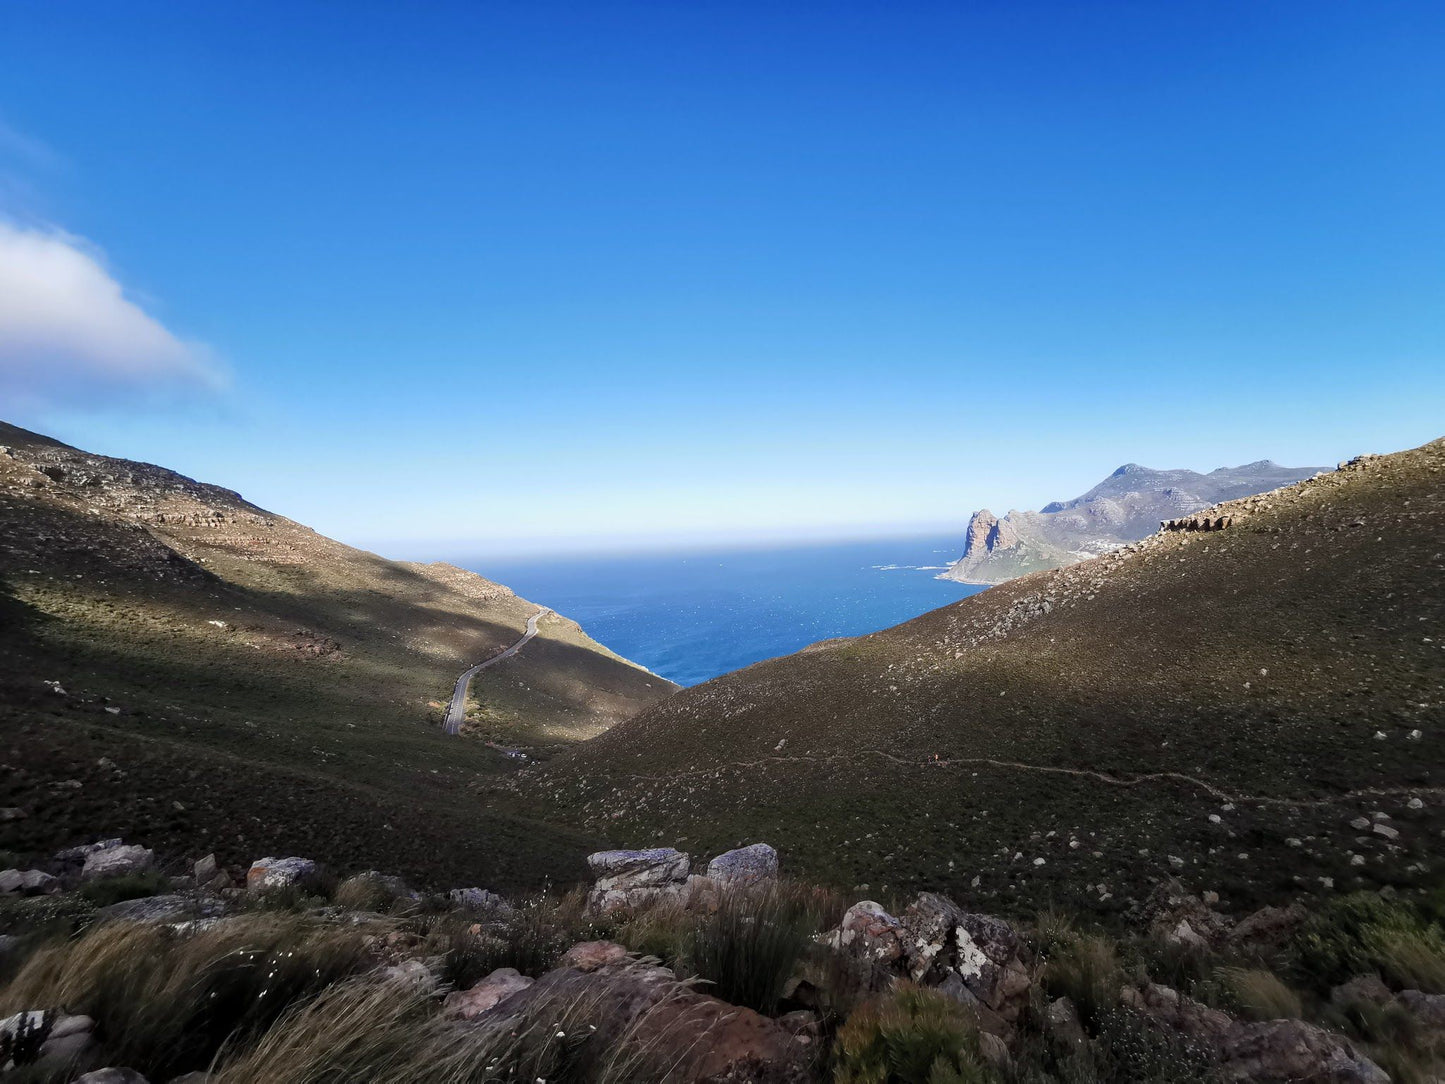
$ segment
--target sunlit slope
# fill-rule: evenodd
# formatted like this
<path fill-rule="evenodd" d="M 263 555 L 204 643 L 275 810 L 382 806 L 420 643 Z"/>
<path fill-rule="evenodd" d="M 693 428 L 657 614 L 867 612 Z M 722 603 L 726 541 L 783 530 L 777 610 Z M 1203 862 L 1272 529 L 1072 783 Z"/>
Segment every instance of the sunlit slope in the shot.
<path fill-rule="evenodd" d="M 442 706 L 459 671 L 517 639 L 536 606 L 505 588 L 452 566 L 395 563 L 338 543 L 222 490 L 149 465 L 89 455 L 12 427 L 0 425 L 0 575 L 4 582 L 0 706 L 14 745 L 0 805 L 24 806 L 31 815 L 13 827 L 20 847 L 102 833 L 144 835 L 152 844 L 208 838 L 239 852 L 284 832 L 295 844 L 378 864 L 391 857 L 421 872 L 459 848 L 475 873 L 522 879 L 554 873 L 583 842 L 548 845 L 548 831 L 479 807 L 470 789 L 478 779 L 509 768 L 507 759 L 475 738 L 441 735 Z M 674 686 L 615 656 L 562 618 L 478 692 L 514 743 L 540 743 L 549 749 L 627 717 Z M 74 776 L 83 786 L 54 789 Z"/>
<path fill-rule="evenodd" d="M 686 690 L 570 753 L 549 768 L 541 792 L 555 795 L 552 811 L 618 840 L 691 842 L 699 852 L 759 837 L 774 843 L 818 877 L 902 889 L 928 884 L 971 896 L 1124 908 L 1169 874 L 1242 900 L 1428 879 L 1445 819 L 1445 441 L 1361 462 L 1282 490 L 1217 507 L 1233 524 L 1222 531 L 1167 533 L 1090 562 L 1013 581 L 870 637 L 833 641 Z M 1386 832 L 1357 820 L 1379 812 Z"/>

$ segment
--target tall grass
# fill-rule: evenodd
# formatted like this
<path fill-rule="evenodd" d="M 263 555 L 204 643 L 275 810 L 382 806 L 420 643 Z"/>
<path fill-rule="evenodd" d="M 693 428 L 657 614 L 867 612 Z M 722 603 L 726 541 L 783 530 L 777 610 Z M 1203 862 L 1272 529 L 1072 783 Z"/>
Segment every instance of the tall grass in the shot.
<path fill-rule="evenodd" d="M 712 992 L 724 1000 L 769 1015 L 777 1010 L 783 989 L 824 921 L 820 900 L 812 891 L 775 883 L 764 888 L 722 890 L 716 912 L 700 917 L 692 929 L 686 960 L 692 973 L 712 984 Z"/>
<path fill-rule="evenodd" d="M 1042 973 L 1042 980 L 1050 997 L 1067 996 L 1074 1004 L 1084 1025 L 1093 1028 L 1103 1013 L 1110 1010 L 1117 1004 L 1119 991 L 1125 978 L 1119 959 L 1117 944 L 1109 937 L 1096 934 L 1080 934 L 1055 944 Z"/>
<path fill-rule="evenodd" d="M 247 1041 L 259 1035 L 294 1003 L 371 964 L 364 947 L 365 931 L 355 927 L 327 927 L 297 916 L 251 914 L 185 933 L 158 925 L 114 923 L 94 928 L 80 939 L 38 950 L 0 996 L 0 1013 L 38 1007 L 61 1007 L 93 1017 L 108 1060 L 159 1078 L 205 1067 L 225 1040 Z"/>
<path fill-rule="evenodd" d="M 1271 971 L 1259 968 L 1223 967 L 1216 970 L 1216 977 L 1226 992 L 1232 1006 L 1249 1018 L 1258 1021 L 1303 1017 L 1303 1007 L 1300 996 Z"/>
<path fill-rule="evenodd" d="M 356 979 L 334 985 L 310 1003 L 294 1008 L 251 1048 L 224 1052 L 210 1084 L 486 1084 L 507 1081 L 567 1084 L 585 1080 L 599 1084 L 657 1084 L 676 1080 L 679 1061 L 700 1037 L 687 1035 L 687 1020 L 680 1018 L 642 1039 L 649 1014 L 644 1014 L 618 1035 L 599 1027 L 607 1015 L 604 990 L 578 997 L 572 989 L 560 989 L 535 998 L 515 1016 L 463 1026 L 441 1017 L 423 993 L 395 984 Z"/>

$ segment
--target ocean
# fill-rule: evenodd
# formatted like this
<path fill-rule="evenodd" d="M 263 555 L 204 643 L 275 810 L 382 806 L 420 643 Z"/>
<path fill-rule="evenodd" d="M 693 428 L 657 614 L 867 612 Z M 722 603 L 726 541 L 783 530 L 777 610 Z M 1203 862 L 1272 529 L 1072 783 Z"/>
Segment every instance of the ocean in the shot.
<path fill-rule="evenodd" d="M 817 640 L 875 632 L 984 589 L 934 578 L 960 551 L 961 537 L 950 536 L 731 549 L 474 561 L 465 566 L 513 589 L 520 595 L 578 621 L 589 635 L 620 654 L 681 685 L 693 685 L 770 657 L 791 653 Z"/>

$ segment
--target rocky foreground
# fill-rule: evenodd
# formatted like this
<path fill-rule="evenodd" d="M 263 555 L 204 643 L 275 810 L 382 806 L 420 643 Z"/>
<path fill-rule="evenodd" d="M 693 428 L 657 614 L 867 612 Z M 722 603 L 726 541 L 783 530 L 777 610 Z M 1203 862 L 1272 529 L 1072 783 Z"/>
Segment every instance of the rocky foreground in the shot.
<path fill-rule="evenodd" d="M 1445 942 L 1437 918 L 1373 895 L 1335 913 L 1312 915 L 1297 905 L 1233 917 L 1173 885 L 1154 893 L 1147 926 L 1125 942 L 1079 931 L 1057 917 L 1026 927 L 927 892 L 897 907 L 873 900 L 851 901 L 781 880 L 775 849 L 762 843 L 719 854 L 696 872 L 690 856 L 671 847 L 590 854 L 591 888 L 568 897 L 509 900 L 477 886 L 427 896 L 375 870 L 337 882 L 305 857 L 260 858 L 244 870 L 222 868 L 209 854 L 173 876 L 159 874 L 154 851 L 112 839 L 60 851 L 43 868 L 0 872 L 0 956 L 10 981 L 0 994 L 0 1067 L 31 1079 L 102 1083 L 378 1080 L 538 1080 L 715 1082 L 1109 1080 L 1309 1081 L 1366 1084 L 1430 1079 L 1445 1067 Z"/>

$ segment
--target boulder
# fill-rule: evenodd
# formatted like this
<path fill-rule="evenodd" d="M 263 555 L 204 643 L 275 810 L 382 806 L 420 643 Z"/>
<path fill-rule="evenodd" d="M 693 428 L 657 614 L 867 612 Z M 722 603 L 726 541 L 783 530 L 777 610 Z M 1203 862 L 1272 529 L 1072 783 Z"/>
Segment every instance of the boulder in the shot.
<path fill-rule="evenodd" d="M 588 912 L 602 914 L 622 909 L 646 907 L 662 903 L 684 903 L 690 867 L 690 856 L 671 848 L 657 848 L 642 850 L 617 850 L 589 854 L 587 861 L 595 879 L 587 904 Z"/>
<path fill-rule="evenodd" d="M 504 1036 L 526 1024 L 528 1015 L 554 1021 L 558 1006 L 588 1005 L 587 1024 L 596 1029 L 577 1051 L 579 1079 L 594 1079 L 608 1060 L 628 1067 L 634 1079 L 667 1079 L 699 1084 L 801 1084 L 811 1080 L 816 1046 L 806 1028 L 794 1030 L 777 1021 L 702 993 L 666 968 L 629 958 L 588 973 L 566 967 L 546 973 L 531 986 L 507 999 L 478 1023 Z"/>
<path fill-rule="evenodd" d="M 316 880 L 320 870 L 314 861 L 299 857 L 274 858 L 267 857 L 254 861 L 246 874 L 246 888 L 248 892 L 258 893 L 295 886 L 304 886 Z"/>
<path fill-rule="evenodd" d="M 89 1016 L 67 1015 L 36 1010 L 19 1013 L 0 1021 L 0 1032 L 33 1052 L 34 1060 L 28 1063 L 41 1070 L 56 1074 L 66 1070 L 74 1072 L 95 1064 L 92 1060 L 97 1047 L 93 1034 L 94 1022 Z M 0 1071 L 12 1068 L 13 1064 L 0 1065 Z"/>
<path fill-rule="evenodd" d="M 707 876 L 701 875 L 690 875 L 685 883 L 683 895 L 684 906 L 690 911 L 705 914 L 715 914 L 721 903 L 720 883 Z"/>
<path fill-rule="evenodd" d="M 1210 1054 L 1221 1080 L 1242 1082 L 1307 1081 L 1317 1084 L 1389 1084 L 1389 1077 L 1343 1037 L 1299 1020 L 1284 1019 L 1253 1023 L 1242 1022 L 1164 986 L 1150 983 L 1139 989 L 1127 988 L 1121 992 L 1121 1001 L 1160 1026 L 1189 1037 Z"/>
<path fill-rule="evenodd" d="M 144 872 L 153 868 L 155 861 L 154 851 L 138 845 L 117 844 L 92 851 L 85 857 L 81 871 L 81 879 L 87 881 Z"/>
<path fill-rule="evenodd" d="M 903 958 L 905 933 L 902 923 L 876 902 L 865 900 L 855 904 L 846 911 L 835 931 L 823 935 L 823 942 L 835 950 L 877 963 L 889 965 Z"/>
<path fill-rule="evenodd" d="M 1308 917 L 1308 911 L 1297 902 L 1286 907 L 1265 906 L 1242 919 L 1228 932 L 1228 940 L 1232 945 L 1260 949 L 1276 949 L 1285 945 L 1298 931 Z"/>
<path fill-rule="evenodd" d="M 966 912 L 947 898 L 935 893 L 923 893 L 903 912 L 902 923 L 906 933 L 904 945 L 909 978 L 926 985 L 940 986 L 950 975 L 957 975 L 970 996 L 1009 1023 L 1016 1019 L 1022 1009 L 1030 982 L 1028 973 L 1019 956 L 1021 938 L 1009 923 L 999 918 Z"/>
<path fill-rule="evenodd" d="M 1056 999 L 1050 1003 L 1045 1011 L 1046 1031 L 1051 1039 L 1071 1049 L 1082 1049 L 1088 1042 L 1077 1008 L 1071 999 L 1065 996 Z"/>
<path fill-rule="evenodd" d="M 1148 1017 L 1156 1023 L 1202 1043 L 1215 1044 L 1235 1026 L 1236 1022 L 1226 1013 L 1209 1007 L 1186 996 L 1169 987 L 1147 982 L 1142 988 L 1127 987 L 1120 991 L 1120 1000 L 1122 1004 Z"/>
<path fill-rule="evenodd" d="M 1427 1028 L 1445 1032 L 1445 994 L 1430 994 L 1415 990 L 1405 990 L 1399 994 L 1399 1000 L 1418 1021 Z"/>
<path fill-rule="evenodd" d="M 1390 1077 L 1377 1065 L 1341 1036 L 1300 1020 L 1273 1020 L 1268 1022 L 1235 1025 L 1218 1043 L 1222 1079 L 1239 1082 L 1274 1081 L 1308 1081 L 1314 1084 L 1390 1084 Z"/>
<path fill-rule="evenodd" d="M 196 861 L 193 866 L 193 879 L 196 887 L 205 887 L 211 885 L 221 871 L 214 852 Z"/>
<path fill-rule="evenodd" d="M 729 851 L 715 857 L 710 861 L 707 870 L 707 877 L 723 885 L 741 888 L 749 888 L 774 882 L 778 876 L 778 856 L 774 848 L 764 842 Z"/>
<path fill-rule="evenodd" d="M 451 889 L 447 895 L 453 906 L 476 914 L 500 918 L 510 916 L 514 910 L 511 904 L 499 894 L 477 887 Z"/>
<path fill-rule="evenodd" d="M 512 968 L 502 968 L 494 971 L 465 991 L 455 991 L 447 995 L 443 1004 L 443 1011 L 449 1016 L 460 1019 L 471 1020 L 486 1013 L 511 996 L 532 986 L 535 980 L 521 974 Z"/>
<path fill-rule="evenodd" d="M 1332 989 L 1330 995 L 1330 1000 L 1333 1005 L 1345 1008 L 1362 1003 L 1367 1004 L 1383 1005 L 1393 1001 L 1394 995 L 1376 973 L 1356 977 Z"/>
<path fill-rule="evenodd" d="M 559 967 L 569 967 L 585 972 L 595 971 L 606 965 L 620 962 L 629 955 L 629 950 L 623 946 L 609 941 L 590 941 L 575 944 L 563 954 L 559 962 Z"/>
<path fill-rule="evenodd" d="M 98 851 L 124 846 L 122 838 L 114 838 L 64 849 L 55 854 L 55 859 L 60 862 L 77 866 L 82 865 L 90 855 Z"/>
<path fill-rule="evenodd" d="M 28 870 L 8 869 L 0 873 L 0 894 L 10 894 L 26 896 L 55 894 L 61 890 L 60 880 L 42 870 Z"/>

